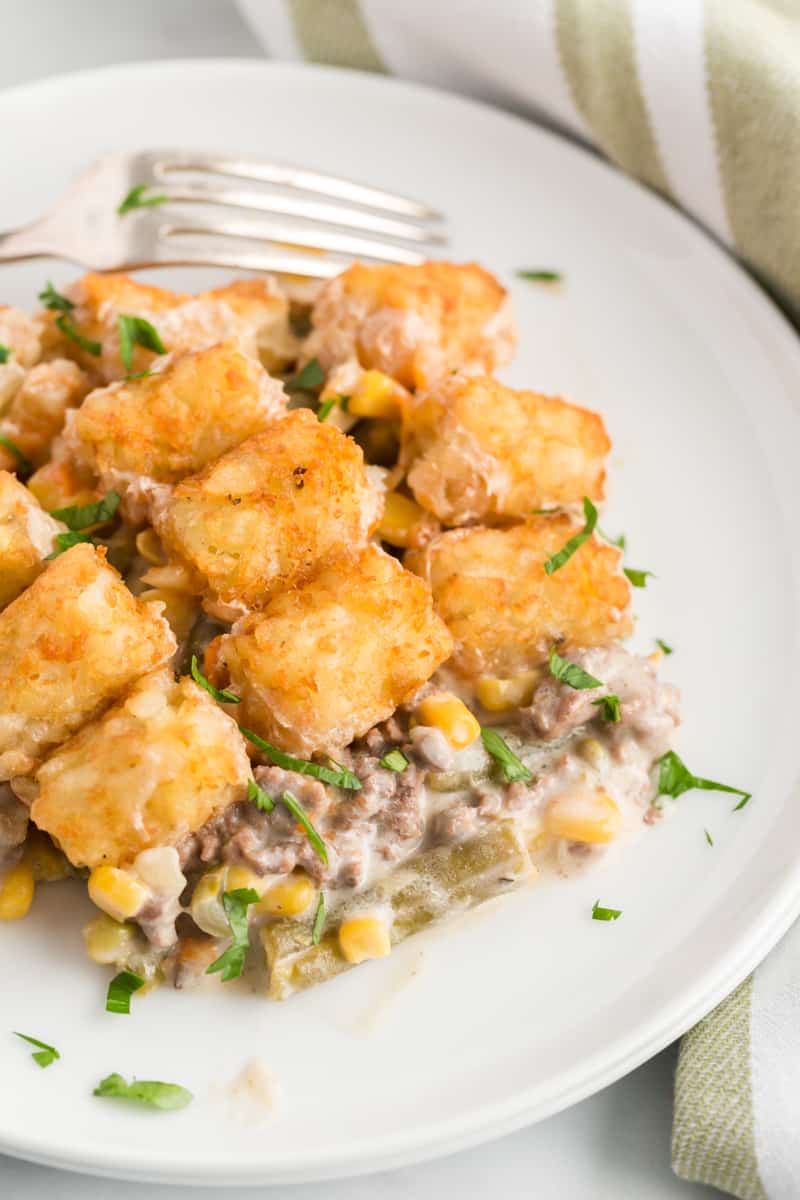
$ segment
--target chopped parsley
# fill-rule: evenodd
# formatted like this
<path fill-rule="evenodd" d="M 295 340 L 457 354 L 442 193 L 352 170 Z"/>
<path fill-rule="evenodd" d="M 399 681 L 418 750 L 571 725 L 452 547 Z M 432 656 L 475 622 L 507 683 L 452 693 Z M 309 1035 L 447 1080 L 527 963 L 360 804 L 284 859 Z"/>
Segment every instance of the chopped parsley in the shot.
<path fill-rule="evenodd" d="M 0 343 L 0 365 L 7 363 L 13 352 L 11 348 L 4 344 Z"/>
<path fill-rule="evenodd" d="M 118 327 L 120 347 L 120 356 L 128 376 L 132 371 L 134 349 L 136 345 L 152 351 L 158 354 L 168 353 L 155 327 L 148 321 L 142 317 L 125 314 L 118 314 Z"/>
<path fill-rule="evenodd" d="M 163 1111 L 177 1110 L 186 1107 L 193 1099 L 192 1093 L 180 1085 L 156 1081 L 134 1080 L 129 1084 L 119 1073 L 112 1073 L 101 1081 L 92 1093 L 97 1097 L 122 1099 L 136 1102 Z"/>
<path fill-rule="evenodd" d="M 718 791 L 737 795 L 742 798 L 732 811 L 737 811 L 745 806 L 753 795 L 741 789 L 700 777 L 691 773 L 675 751 L 670 750 L 659 759 L 658 796 L 666 795 L 676 799 L 688 791 L 696 789 Z"/>
<path fill-rule="evenodd" d="M 15 1031 L 15 1036 L 40 1049 L 32 1053 L 31 1057 L 41 1068 L 45 1068 L 61 1057 L 59 1051 L 53 1047 L 31 1036 Z"/>
<path fill-rule="evenodd" d="M 707 829 L 704 830 L 706 840 L 709 846 L 713 846 L 714 844 L 713 840 L 711 835 Z"/>
<path fill-rule="evenodd" d="M 133 994 L 144 986 L 145 980 L 135 972 L 128 970 L 122 970 L 109 982 L 106 1001 L 106 1011 L 117 1014 L 130 1014 L 130 1001 Z"/>
<path fill-rule="evenodd" d="M 20 476 L 25 478 L 33 472 L 33 465 L 15 443 L 4 434 L 0 433 L 0 445 L 7 449 L 13 456 L 16 460 Z"/>
<path fill-rule="evenodd" d="M 379 760 L 379 765 L 394 772 L 401 773 L 409 766 L 409 761 L 400 749 L 395 748 L 390 751 Z"/>
<path fill-rule="evenodd" d="M 338 401 L 338 396 L 333 396 L 321 403 L 317 412 L 317 418 L 320 423 L 325 421 Z"/>
<path fill-rule="evenodd" d="M 73 302 L 64 295 L 56 290 L 51 281 L 48 281 L 46 286 L 42 292 L 38 294 L 38 298 L 45 308 L 52 311 L 59 311 L 63 313 L 68 313 L 72 311 L 75 306 Z"/>
<path fill-rule="evenodd" d="M 218 689 L 204 676 L 199 667 L 197 655 L 193 654 L 191 660 L 191 674 L 193 679 L 199 686 L 205 690 L 217 701 L 221 703 L 228 703 L 237 704 L 241 702 L 241 698 L 230 691 Z"/>
<path fill-rule="evenodd" d="M 665 655 L 670 655 L 674 652 L 672 647 L 663 640 L 658 638 L 655 641 L 656 645 L 660 648 Z"/>
<path fill-rule="evenodd" d="M 592 535 L 596 526 L 598 516 L 597 509 L 588 497 L 584 497 L 583 506 L 585 517 L 585 525 L 582 531 L 570 538 L 558 552 L 546 560 L 544 565 L 546 574 L 551 575 L 561 568 Z"/>
<path fill-rule="evenodd" d="M 312 944 L 317 946 L 320 942 L 326 925 L 327 914 L 326 901 L 324 891 L 320 890 L 312 928 Z"/>
<path fill-rule="evenodd" d="M 481 739 L 486 750 L 498 764 L 507 782 L 522 781 L 526 782 L 532 780 L 532 774 L 528 767 L 515 755 L 500 734 L 490 727 L 481 727 Z"/>
<path fill-rule="evenodd" d="M 621 719 L 620 712 L 620 702 L 619 697 L 615 694 L 610 694 L 592 702 L 594 706 L 601 707 L 603 720 L 614 723 L 618 723 Z"/>
<path fill-rule="evenodd" d="M 288 392 L 309 391 L 318 391 L 325 382 L 325 374 L 317 358 L 313 357 L 297 373 L 286 381 L 285 387 Z"/>
<path fill-rule="evenodd" d="M 100 342 L 89 339 L 80 333 L 77 329 L 69 316 L 63 314 L 56 319 L 56 325 L 62 333 L 88 353 L 96 357 L 100 356 L 102 352 L 102 346 Z"/>
<path fill-rule="evenodd" d="M 598 528 L 598 532 L 603 539 L 608 543 L 616 547 L 622 551 L 625 551 L 627 544 L 625 534 L 621 534 L 615 539 Z"/>
<path fill-rule="evenodd" d="M 655 577 L 652 571 L 646 570 L 639 570 L 634 568 L 624 567 L 623 572 L 633 586 L 637 588 L 645 588 L 647 577 Z"/>
<path fill-rule="evenodd" d="M 207 974 L 222 972 L 222 981 L 226 982 L 239 977 L 242 973 L 247 952 L 249 948 L 248 917 L 247 911 L 249 906 L 259 901 L 259 894 L 252 888 L 239 888 L 229 892 L 223 892 L 222 904 L 230 926 L 233 942 L 206 970 Z"/>
<path fill-rule="evenodd" d="M 53 560 L 72 547 L 80 543 L 88 543 L 93 544 L 92 538 L 87 535 L 87 534 L 75 531 L 55 534 L 56 549 L 45 557 L 45 561 Z"/>
<path fill-rule="evenodd" d="M 80 506 L 74 505 L 54 510 L 51 515 L 65 524 L 72 531 L 80 531 L 100 524 L 104 524 L 112 520 L 119 506 L 121 496 L 115 491 L 109 491 L 102 499 L 96 502 Z"/>
<path fill-rule="evenodd" d="M 151 195 L 146 195 L 148 185 L 141 184 L 133 187 L 122 200 L 117 209 L 117 214 L 121 216 L 131 211 L 141 208 L 158 206 L 169 201 L 168 195 L 161 193 L 155 193 Z"/>
<path fill-rule="evenodd" d="M 339 767 L 335 770 L 284 752 L 245 727 L 241 727 L 242 734 L 257 747 L 264 752 L 273 763 L 287 770 L 310 776 L 324 782 L 349 790 L 357 790 L 361 788 L 361 782 L 355 774 L 345 767 Z"/>
<path fill-rule="evenodd" d="M 540 282 L 557 282 L 561 280 L 562 274 L 551 269 L 519 269 L 515 271 L 516 277 L 529 281 Z"/>
<path fill-rule="evenodd" d="M 600 921 L 616 921 L 622 914 L 622 910 L 615 909 L 601 906 L 598 899 L 594 904 L 592 910 L 592 919 Z"/>
<path fill-rule="evenodd" d="M 284 791 L 281 797 L 281 801 L 297 820 L 305 832 L 310 843 L 323 863 L 328 864 L 328 855 L 325 843 L 299 802 L 290 792 Z"/>
<path fill-rule="evenodd" d="M 250 802 L 255 803 L 257 808 L 261 811 L 270 812 L 274 809 L 274 800 L 258 785 L 254 779 L 249 779 L 247 789 L 247 798 Z"/>
<path fill-rule="evenodd" d="M 576 690 L 592 689 L 598 687 L 602 687 L 603 683 L 577 665 L 561 657 L 554 646 L 550 649 L 549 664 L 550 673 L 557 680 Z"/>

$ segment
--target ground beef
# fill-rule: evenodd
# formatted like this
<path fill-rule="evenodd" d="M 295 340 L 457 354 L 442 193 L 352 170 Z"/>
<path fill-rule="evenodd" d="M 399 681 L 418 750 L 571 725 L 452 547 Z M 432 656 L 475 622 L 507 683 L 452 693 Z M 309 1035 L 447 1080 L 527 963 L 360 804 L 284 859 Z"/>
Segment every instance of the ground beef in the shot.
<path fill-rule="evenodd" d="M 7 783 L 0 784 L 0 870 L 4 870 L 14 865 L 20 858 L 27 834 L 28 820 L 28 808 L 18 800 Z"/>

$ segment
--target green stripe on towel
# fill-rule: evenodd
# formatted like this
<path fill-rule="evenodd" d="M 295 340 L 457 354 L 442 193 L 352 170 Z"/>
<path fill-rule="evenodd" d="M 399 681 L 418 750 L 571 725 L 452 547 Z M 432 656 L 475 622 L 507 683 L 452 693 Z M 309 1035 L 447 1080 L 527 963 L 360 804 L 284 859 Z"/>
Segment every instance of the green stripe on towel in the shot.
<path fill-rule="evenodd" d="M 289 11 L 295 33 L 304 57 L 309 61 L 356 68 L 386 74 L 386 68 L 372 40 L 358 0 L 288 0 Z"/>

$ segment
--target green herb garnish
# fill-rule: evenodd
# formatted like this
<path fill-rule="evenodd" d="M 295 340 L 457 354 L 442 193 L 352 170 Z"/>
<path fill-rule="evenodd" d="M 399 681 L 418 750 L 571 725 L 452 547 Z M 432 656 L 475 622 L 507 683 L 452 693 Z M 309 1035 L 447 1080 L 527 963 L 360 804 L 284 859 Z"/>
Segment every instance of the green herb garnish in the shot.
<path fill-rule="evenodd" d="M 58 557 L 67 550 L 76 545 L 82 543 L 88 543 L 93 544 L 92 538 L 84 533 L 73 531 L 55 534 L 56 549 L 45 557 L 45 561 L 50 561 Z"/>
<path fill-rule="evenodd" d="M 241 888 L 223 893 L 222 904 L 229 923 L 233 940 L 231 945 L 205 970 L 207 974 L 223 971 L 222 982 L 229 981 L 241 975 L 249 945 L 248 920 L 247 911 L 249 906 L 259 901 L 259 894 L 252 888 Z"/>
<path fill-rule="evenodd" d="M 409 760 L 399 749 L 395 748 L 390 751 L 379 760 L 380 766 L 395 772 L 400 773 L 404 771 L 409 764 Z"/>
<path fill-rule="evenodd" d="M 498 763 L 507 782 L 523 781 L 527 782 L 532 779 L 532 774 L 528 767 L 516 756 L 501 736 L 494 729 L 487 727 L 481 727 L 481 739 L 486 750 Z"/>
<path fill-rule="evenodd" d="M 71 319 L 66 315 L 62 315 L 57 318 L 55 323 L 62 333 L 88 353 L 96 357 L 100 356 L 102 352 L 102 347 L 101 343 L 87 338 L 78 331 Z"/>
<path fill-rule="evenodd" d="M 9 358 L 13 352 L 11 348 L 4 344 L 0 343 L 0 364 L 4 364 L 8 362 Z"/>
<path fill-rule="evenodd" d="M 322 765 L 287 754 L 265 740 L 249 729 L 241 727 L 242 734 L 269 757 L 274 764 L 291 771 L 310 776 L 324 782 L 349 790 L 357 790 L 361 788 L 361 782 L 353 772 L 343 767 L 333 770 Z"/>
<path fill-rule="evenodd" d="M 560 273 L 549 269 L 519 269 L 515 271 L 515 275 L 519 278 L 530 281 L 543 282 L 556 282 L 561 280 L 562 276 Z"/>
<path fill-rule="evenodd" d="M 603 683 L 577 665 L 559 656 L 556 650 L 553 646 L 550 651 L 549 662 L 550 674 L 559 681 L 576 690 L 591 689 L 604 686 Z"/>
<path fill-rule="evenodd" d="M 33 471 L 33 465 L 15 443 L 8 437 L 0 433 L 0 445 L 6 448 L 13 456 L 16 460 L 20 477 L 27 478 Z"/>
<path fill-rule="evenodd" d="M 737 795 L 742 798 L 733 811 L 743 808 L 753 795 L 741 789 L 696 776 L 690 772 L 676 752 L 670 750 L 658 760 L 659 774 L 657 794 L 669 796 L 676 799 L 688 791 L 696 789 L 718 791 Z"/>
<path fill-rule="evenodd" d="M 115 515 L 120 503 L 120 497 L 116 491 L 110 491 L 99 501 L 85 505 L 77 506 L 69 506 L 53 511 L 51 515 L 66 524 L 69 530 L 78 531 L 109 522 Z"/>
<path fill-rule="evenodd" d="M 622 910 L 619 910 L 600 906 L 599 901 L 595 901 L 592 910 L 592 919 L 600 921 L 613 921 L 618 919 L 622 914 Z"/>
<path fill-rule="evenodd" d="M 134 349 L 136 345 L 152 351 L 158 354 L 168 353 L 155 327 L 148 321 L 141 317 L 119 313 L 118 320 L 118 327 L 120 347 L 120 356 L 128 376 L 132 369 Z"/>
<path fill-rule="evenodd" d="M 110 981 L 107 992 L 106 1005 L 106 1011 L 117 1014 L 130 1014 L 130 1001 L 133 994 L 144 986 L 145 980 L 133 971 L 123 970 Z"/>
<path fill-rule="evenodd" d="M 625 551 L 627 543 L 625 534 L 621 534 L 615 539 L 598 528 L 598 532 L 605 541 L 623 551 Z"/>
<path fill-rule="evenodd" d="M 310 843 L 323 863 L 328 864 L 328 855 L 325 843 L 306 813 L 302 806 L 290 792 L 284 791 L 281 797 L 281 801 L 292 814 L 303 828 Z"/>
<path fill-rule="evenodd" d="M 614 723 L 618 723 L 621 719 L 620 712 L 620 701 L 618 696 L 614 694 L 610 694 L 592 702 L 594 706 L 598 706 L 602 707 L 602 716 L 605 721 Z"/>
<path fill-rule="evenodd" d="M 199 668 L 197 655 L 193 654 L 191 660 L 191 674 L 193 679 L 199 686 L 205 690 L 217 701 L 221 703 L 228 703 L 237 704 L 241 702 L 241 698 L 230 691 L 218 689 L 206 678 Z"/>
<path fill-rule="evenodd" d="M 633 586 L 637 588 L 645 588 L 647 577 L 655 577 L 652 571 L 646 570 L 639 570 L 632 568 L 624 567 L 623 572 Z"/>
<path fill-rule="evenodd" d="M 597 509 L 588 497 L 584 497 L 583 506 L 585 517 L 585 528 L 568 540 L 561 550 L 546 560 L 545 565 L 546 574 L 551 575 L 561 568 L 592 535 L 596 526 L 598 516 Z"/>
<path fill-rule="evenodd" d="M 115 1098 L 133 1101 L 163 1111 L 177 1110 L 186 1107 L 193 1099 L 193 1094 L 180 1085 L 156 1081 L 134 1080 L 129 1084 L 119 1073 L 112 1073 L 101 1081 L 92 1093 L 96 1096 L 106 1098 Z"/>
<path fill-rule="evenodd" d="M 326 901 L 324 891 L 320 890 L 312 928 L 312 944 L 317 946 L 320 942 L 326 925 L 327 914 Z"/>
<path fill-rule="evenodd" d="M 254 779 L 248 779 L 247 798 L 250 802 L 255 803 L 257 808 L 261 811 L 270 812 L 274 809 L 274 801 L 257 783 Z"/>
<path fill-rule="evenodd" d="M 40 1049 L 30 1055 L 33 1059 L 41 1068 L 45 1068 L 61 1057 L 59 1051 L 53 1047 L 31 1036 L 15 1031 L 15 1036 Z"/>
<path fill-rule="evenodd" d="M 297 373 L 285 382 L 285 388 L 289 393 L 300 391 L 316 391 L 321 388 L 325 380 L 325 374 L 316 356 L 307 362 Z"/>
<path fill-rule="evenodd" d="M 139 208 L 152 207 L 168 202 L 167 194 L 156 193 L 149 196 L 145 195 L 148 185 L 141 184 L 133 187 L 124 198 L 116 210 L 118 215 L 122 216 L 129 212 Z"/>
<path fill-rule="evenodd" d="M 714 846 L 713 840 L 708 830 L 706 828 L 704 831 L 706 840 L 709 846 Z"/>
<path fill-rule="evenodd" d="M 325 421 L 338 401 L 338 397 L 334 396 L 327 399 L 320 405 L 316 415 L 320 423 Z"/>
<path fill-rule="evenodd" d="M 75 306 L 73 302 L 64 295 L 56 290 L 49 280 L 44 290 L 38 294 L 38 298 L 45 308 L 52 311 L 59 311 L 63 313 L 68 313 L 73 310 Z"/>
<path fill-rule="evenodd" d="M 656 638 L 655 641 L 656 645 L 660 648 L 665 655 L 670 655 L 674 652 L 672 647 L 667 644 L 664 640 Z"/>

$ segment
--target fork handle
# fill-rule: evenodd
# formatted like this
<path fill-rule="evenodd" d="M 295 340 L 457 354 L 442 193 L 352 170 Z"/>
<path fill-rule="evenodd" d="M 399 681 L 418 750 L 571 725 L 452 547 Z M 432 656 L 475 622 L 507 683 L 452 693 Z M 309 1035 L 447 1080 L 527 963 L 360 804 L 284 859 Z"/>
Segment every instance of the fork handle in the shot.
<path fill-rule="evenodd" d="M 49 256 L 54 255 L 55 251 L 48 245 L 41 226 L 33 225 L 17 230 L 0 233 L 0 262 L 10 262 Z"/>

